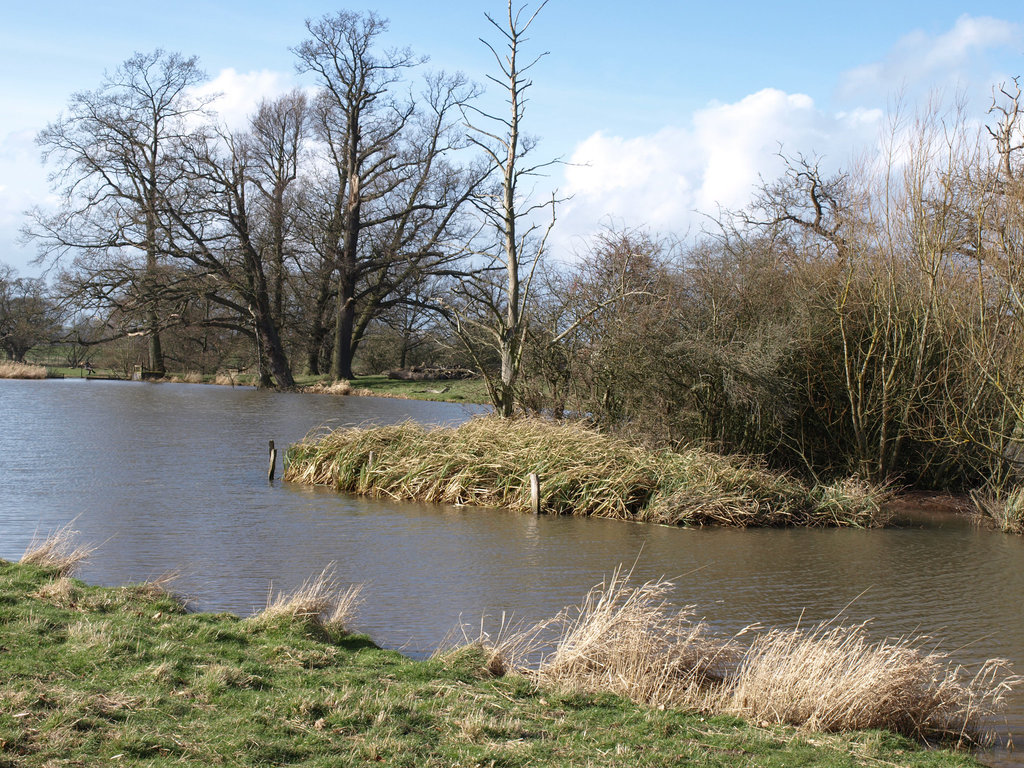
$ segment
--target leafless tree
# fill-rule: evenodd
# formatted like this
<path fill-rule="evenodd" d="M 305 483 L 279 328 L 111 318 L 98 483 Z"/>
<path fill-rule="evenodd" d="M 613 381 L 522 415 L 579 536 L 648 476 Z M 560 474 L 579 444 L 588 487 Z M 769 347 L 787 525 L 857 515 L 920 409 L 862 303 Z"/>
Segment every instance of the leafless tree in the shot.
<path fill-rule="evenodd" d="M 176 143 L 192 130 L 192 122 L 203 113 L 208 102 L 191 97 L 190 90 L 205 79 L 196 59 L 158 50 L 148 53 L 136 53 L 105 78 L 98 89 L 73 94 L 66 114 L 46 127 L 37 138 L 45 157 L 58 165 L 50 180 L 63 201 L 56 214 L 36 208 L 25 233 L 39 243 L 41 258 L 54 260 L 68 253 L 76 255 L 75 268 L 94 292 L 120 295 L 123 309 L 139 317 L 149 340 L 149 369 L 161 375 L 165 368 L 160 338 L 161 312 L 160 260 L 166 255 L 166 222 L 159 220 L 158 201 L 176 181 L 168 175 L 174 166 L 165 161 Z M 141 266 L 135 267 L 136 254 L 141 258 Z"/>
<path fill-rule="evenodd" d="M 478 269 L 456 288 L 457 301 L 448 307 L 458 334 L 485 377 L 488 393 L 497 413 L 505 417 L 513 416 L 528 321 L 528 311 L 532 281 L 545 251 L 547 236 L 554 223 L 556 198 L 537 202 L 525 188 L 529 181 L 557 160 L 533 163 L 527 159 L 537 142 L 522 130 L 528 91 L 532 84 L 529 73 L 546 52 L 523 64 L 522 51 L 529 29 L 546 4 L 546 0 L 530 13 L 525 6 L 518 9 L 508 0 L 507 17 L 500 22 L 487 13 L 487 21 L 498 31 L 500 44 L 480 39 L 491 51 L 497 66 L 497 74 L 487 77 L 501 88 L 509 109 L 504 116 L 469 106 L 466 117 L 472 143 L 482 151 L 490 165 L 490 184 L 473 199 L 483 223 L 476 253 Z M 500 358 L 500 373 L 493 375 L 485 359 L 490 351 Z M 547 224 L 539 223 L 538 218 L 546 212 L 549 217 Z"/>
<path fill-rule="evenodd" d="M 475 92 L 460 75 L 429 77 L 420 100 L 399 94 L 408 72 L 426 61 L 406 49 L 378 50 L 379 38 L 387 28 L 387 22 L 374 14 L 339 13 L 306 23 L 310 37 L 295 49 L 299 71 L 314 74 L 320 90 L 313 106 L 313 125 L 323 153 L 317 197 L 309 197 L 310 230 L 323 266 L 310 272 L 322 282 L 316 292 L 325 307 L 328 291 L 323 281 L 334 275 L 335 316 L 331 373 L 335 379 L 352 378 L 352 359 L 360 337 L 370 319 L 408 278 L 427 269 L 427 263 L 450 260 L 452 231 L 459 208 L 467 198 L 473 181 L 447 159 L 463 143 L 455 122 L 458 107 Z"/>

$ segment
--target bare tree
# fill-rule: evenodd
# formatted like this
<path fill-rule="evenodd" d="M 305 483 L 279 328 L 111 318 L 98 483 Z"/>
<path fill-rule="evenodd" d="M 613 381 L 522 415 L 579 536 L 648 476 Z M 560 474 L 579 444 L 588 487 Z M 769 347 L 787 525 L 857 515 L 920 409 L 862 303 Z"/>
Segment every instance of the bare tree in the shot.
<path fill-rule="evenodd" d="M 190 90 L 205 78 L 195 59 L 160 50 L 135 54 L 105 78 L 98 89 L 72 95 L 67 114 L 49 125 L 37 137 L 45 157 L 59 163 L 50 180 L 63 199 L 59 210 L 52 214 L 38 209 L 32 212 L 26 235 L 38 241 L 42 259 L 56 259 L 69 252 L 77 255 L 75 267 L 98 291 L 132 298 L 121 306 L 139 316 L 149 340 L 149 368 L 161 376 L 165 370 L 161 339 L 159 262 L 166 252 L 166 223 L 159 220 L 158 201 L 176 181 L 167 174 L 173 166 L 165 161 L 177 141 L 190 132 L 190 121 L 203 112 L 207 102 L 190 97 Z M 123 269 L 133 262 L 137 253 L 142 261 L 140 268 Z M 111 262 L 122 265 L 109 271 Z M 124 282 L 111 284 L 114 277 Z"/>
<path fill-rule="evenodd" d="M 335 275 L 335 315 L 331 374 L 335 379 L 352 378 L 353 355 L 366 325 L 409 279 L 450 261 L 452 234 L 461 204 L 466 200 L 473 180 L 448 160 L 449 155 L 462 146 L 463 140 L 456 128 L 457 108 L 475 93 L 461 76 L 436 75 L 428 78 L 420 100 L 398 94 L 407 72 L 425 62 L 407 49 L 378 51 L 378 38 L 387 28 L 387 22 L 376 15 L 342 12 L 306 23 L 311 37 L 295 49 L 299 71 L 315 74 L 320 90 L 313 107 L 313 127 L 324 151 L 325 169 L 315 187 L 321 196 L 309 199 L 310 230 L 325 268 L 310 270 L 320 281 L 318 306 L 325 306 L 328 292 L 323 282 L 328 274 Z"/>
<path fill-rule="evenodd" d="M 504 116 L 470 107 L 466 118 L 472 141 L 489 160 L 492 183 L 473 199 L 483 221 L 477 258 L 484 260 L 474 274 L 467 276 L 455 290 L 460 302 L 449 307 L 457 333 L 483 373 L 491 402 L 502 417 L 513 416 L 528 321 L 531 283 L 545 250 L 546 238 L 554 223 L 556 199 L 537 202 L 526 193 L 523 185 L 557 160 L 531 164 L 526 159 L 537 142 L 525 134 L 522 127 L 527 100 L 525 96 L 532 84 L 528 73 L 546 53 L 541 53 L 524 65 L 520 55 L 528 30 L 546 4 L 545 0 L 531 14 L 523 7 L 516 10 L 509 0 L 506 19 L 500 22 L 487 13 L 486 18 L 499 33 L 504 45 L 499 47 L 482 39 L 494 57 L 499 74 L 487 76 L 502 89 L 509 108 Z M 500 373 L 495 377 L 484 360 L 490 349 L 500 358 Z M 546 227 L 536 220 L 544 210 L 551 216 Z"/>
<path fill-rule="evenodd" d="M 285 193 L 294 176 L 290 162 L 280 163 L 258 140 L 267 136 L 211 132 L 194 134 L 172 161 L 183 183 L 161 199 L 158 209 L 162 220 L 168 221 L 165 231 L 168 253 L 184 266 L 192 295 L 215 304 L 221 312 L 203 322 L 239 331 L 254 339 L 262 384 L 269 384 L 271 377 L 279 388 L 290 389 L 295 386 L 275 310 L 273 278 L 276 269 L 283 268 L 283 222 Z M 267 110 L 284 110 L 283 101 L 260 110 L 253 119 L 257 125 Z"/>

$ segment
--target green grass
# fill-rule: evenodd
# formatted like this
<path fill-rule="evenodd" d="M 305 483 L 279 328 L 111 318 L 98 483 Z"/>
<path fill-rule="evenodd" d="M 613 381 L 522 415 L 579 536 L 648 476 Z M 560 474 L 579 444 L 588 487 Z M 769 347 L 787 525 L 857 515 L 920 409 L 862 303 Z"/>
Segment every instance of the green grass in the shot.
<path fill-rule="evenodd" d="M 521 676 L 491 677 L 479 671 L 482 658 L 469 651 L 444 660 L 416 661 L 376 647 L 368 638 L 331 631 L 316 622 L 298 620 L 252 621 L 225 614 L 190 614 L 162 590 L 141 586 L 96 589 L 43 568 L 0 562 L 0 766 L 91 765 L 121 764 L 151 766 L 191 765 L 414 766 L 780 766 L 978 766 L 970 754 L 923 750 L 908 740 L 878 731 L 825 736 L 782 727 L 757 727 L 732 717 L 708 717 L 635 705 L 618 696 L 542 689 Z"/>
<path fill-rule="evenodd" d="M 502 507 L 529 511 L 529 475 L 536 472 L 541 480 L 541 510 L 548 513 L 586 515 L 681 525 L 722 524 L 740 526 L 874 526 L 887 521 L 882 509 L 885 491 L 854 481 L 813 488 L 790 476 L 769 471 L 745 461 L 695 448 L 678 451 L 652 451 L 575 424 L 533 419 L 506 420 L 480 417 L 454 429 L 429 429 L 413 423 L 366 429 L 342 429 L 314 436 L 287 449 L 285 480 L 332 486 L 343 491 L 393 498 L 462 505 Z"/>

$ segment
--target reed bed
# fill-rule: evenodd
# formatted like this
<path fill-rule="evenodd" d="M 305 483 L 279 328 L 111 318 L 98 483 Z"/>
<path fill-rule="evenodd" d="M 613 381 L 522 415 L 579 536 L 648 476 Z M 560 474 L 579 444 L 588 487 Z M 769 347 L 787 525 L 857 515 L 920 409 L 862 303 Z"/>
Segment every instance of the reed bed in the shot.
<path fill-rule="evenodd" d="M 864 625 L 846 626 L 825 622 L 809 630 L 763 630 L 753 625 L 732 638 L 715 635 L 704 622 L 695 620 L 694 608 L 674 609 L 667 598 L 674 584 L 662 579 L 634 586 L 620 568 L 605 582 L 592 589 L 579 606 L 568 608 L 554 618 L 508 632 L 505 626 L 494 641 L 484 632 L 465 647 L 448 651 L 453 656 L 478 648 L 492 675 L 513 671 L 533 677 L 538 683 L 570 690 L 609 691 L 648 705 L 677 708 L 712 715 L 729 713 L 760 724 L 792 725 L 820 732 L 884 729 L 926 742 L 981 745 L 991 740 L 990 724 L 1004 705 L 1006 694 L 1022 682 L 1003 659 L 990 660 L 973 676 L 942 652 L 924 649 L 925 638 L 918 636 L 871 642 Z M 741 640 L 745 635 L 753 639 L 745 646 Z"/>
<path fill-rule="evenodd" d="M 29 364 L 12 361 L 0 361 L 0 379 L 45 379 L 47 374 L 46 366 Z"/>
<path fill-rule="evenodd" d="M 742 526 L 823 525 L 882 525 L 880 493 L 845 493 L 841 487 L 810 488 L 788 475 L 767 471 L 748 462 L 696 449 L 681 452 L 651 451 L 578 425 L 535 419 L 504 420 L 483 416 L 455 428 L 428 429 L 413 423 L 381 427 L 345 429 L 316 433 L 287 449 L 285 480 L 331 486 L 342 491 L 389 498 L 448 504 L 530 509 L 529 475 L 536 472 L 542 481 L 541 512 L 581 515 L 688 525 L 723 524 Z"/>

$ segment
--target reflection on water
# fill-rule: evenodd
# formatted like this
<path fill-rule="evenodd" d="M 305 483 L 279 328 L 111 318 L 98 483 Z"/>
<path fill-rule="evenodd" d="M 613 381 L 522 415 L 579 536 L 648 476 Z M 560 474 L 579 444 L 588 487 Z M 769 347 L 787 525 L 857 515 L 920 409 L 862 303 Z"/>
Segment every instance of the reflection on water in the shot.
<path fill-rule="evenodd" d="M 547 617 L 575 601 L 620 563 L 634 564 L 637 578 L 674 577 L 679 604 L 691 604 L 722 632 L 734 633 L 752 622 L 785 626 L 814 623 L 843 613 L 852 621 L 869 620 L 877 637 L 926 633 L 966 665 L 1003 655 L 1024 672 L 1024 540 L 959 525 L 888 530 L 688 530 L 608 521 L 526 516 L 502 511 L 387 503 L 341 496 L 331 491 L 266 480 L 267 439 L 286 446 L 316 427 L 417 420 L 453 424 L 472 415 L 474 407 L 398 400 L 271 393 L 196 385 L 62 381 L 0 383 L 0 558 L 17 559 L 37 529 L 48 530 L 74 518 L 85 542 L 104 543 L 80 575 L 87 581 L 112 585 L 180 570 L 179 586 L 203 609 L 249 613 L 265 604 L 269 586 L 287 591 L 333 561 L 342 581 L 367 583 L 357 628 L 384 644 L 417 655 L 429 652 L 462 619 L 471 624 L 507 612 L 524 621 Z M 1024 694 L 1017 692 L 1007 719 L 1018 743 L 1024 741 Z M 1024 764 L 1013 754 L 1000 753 L 984 759 L 1003 764 Z"/>

